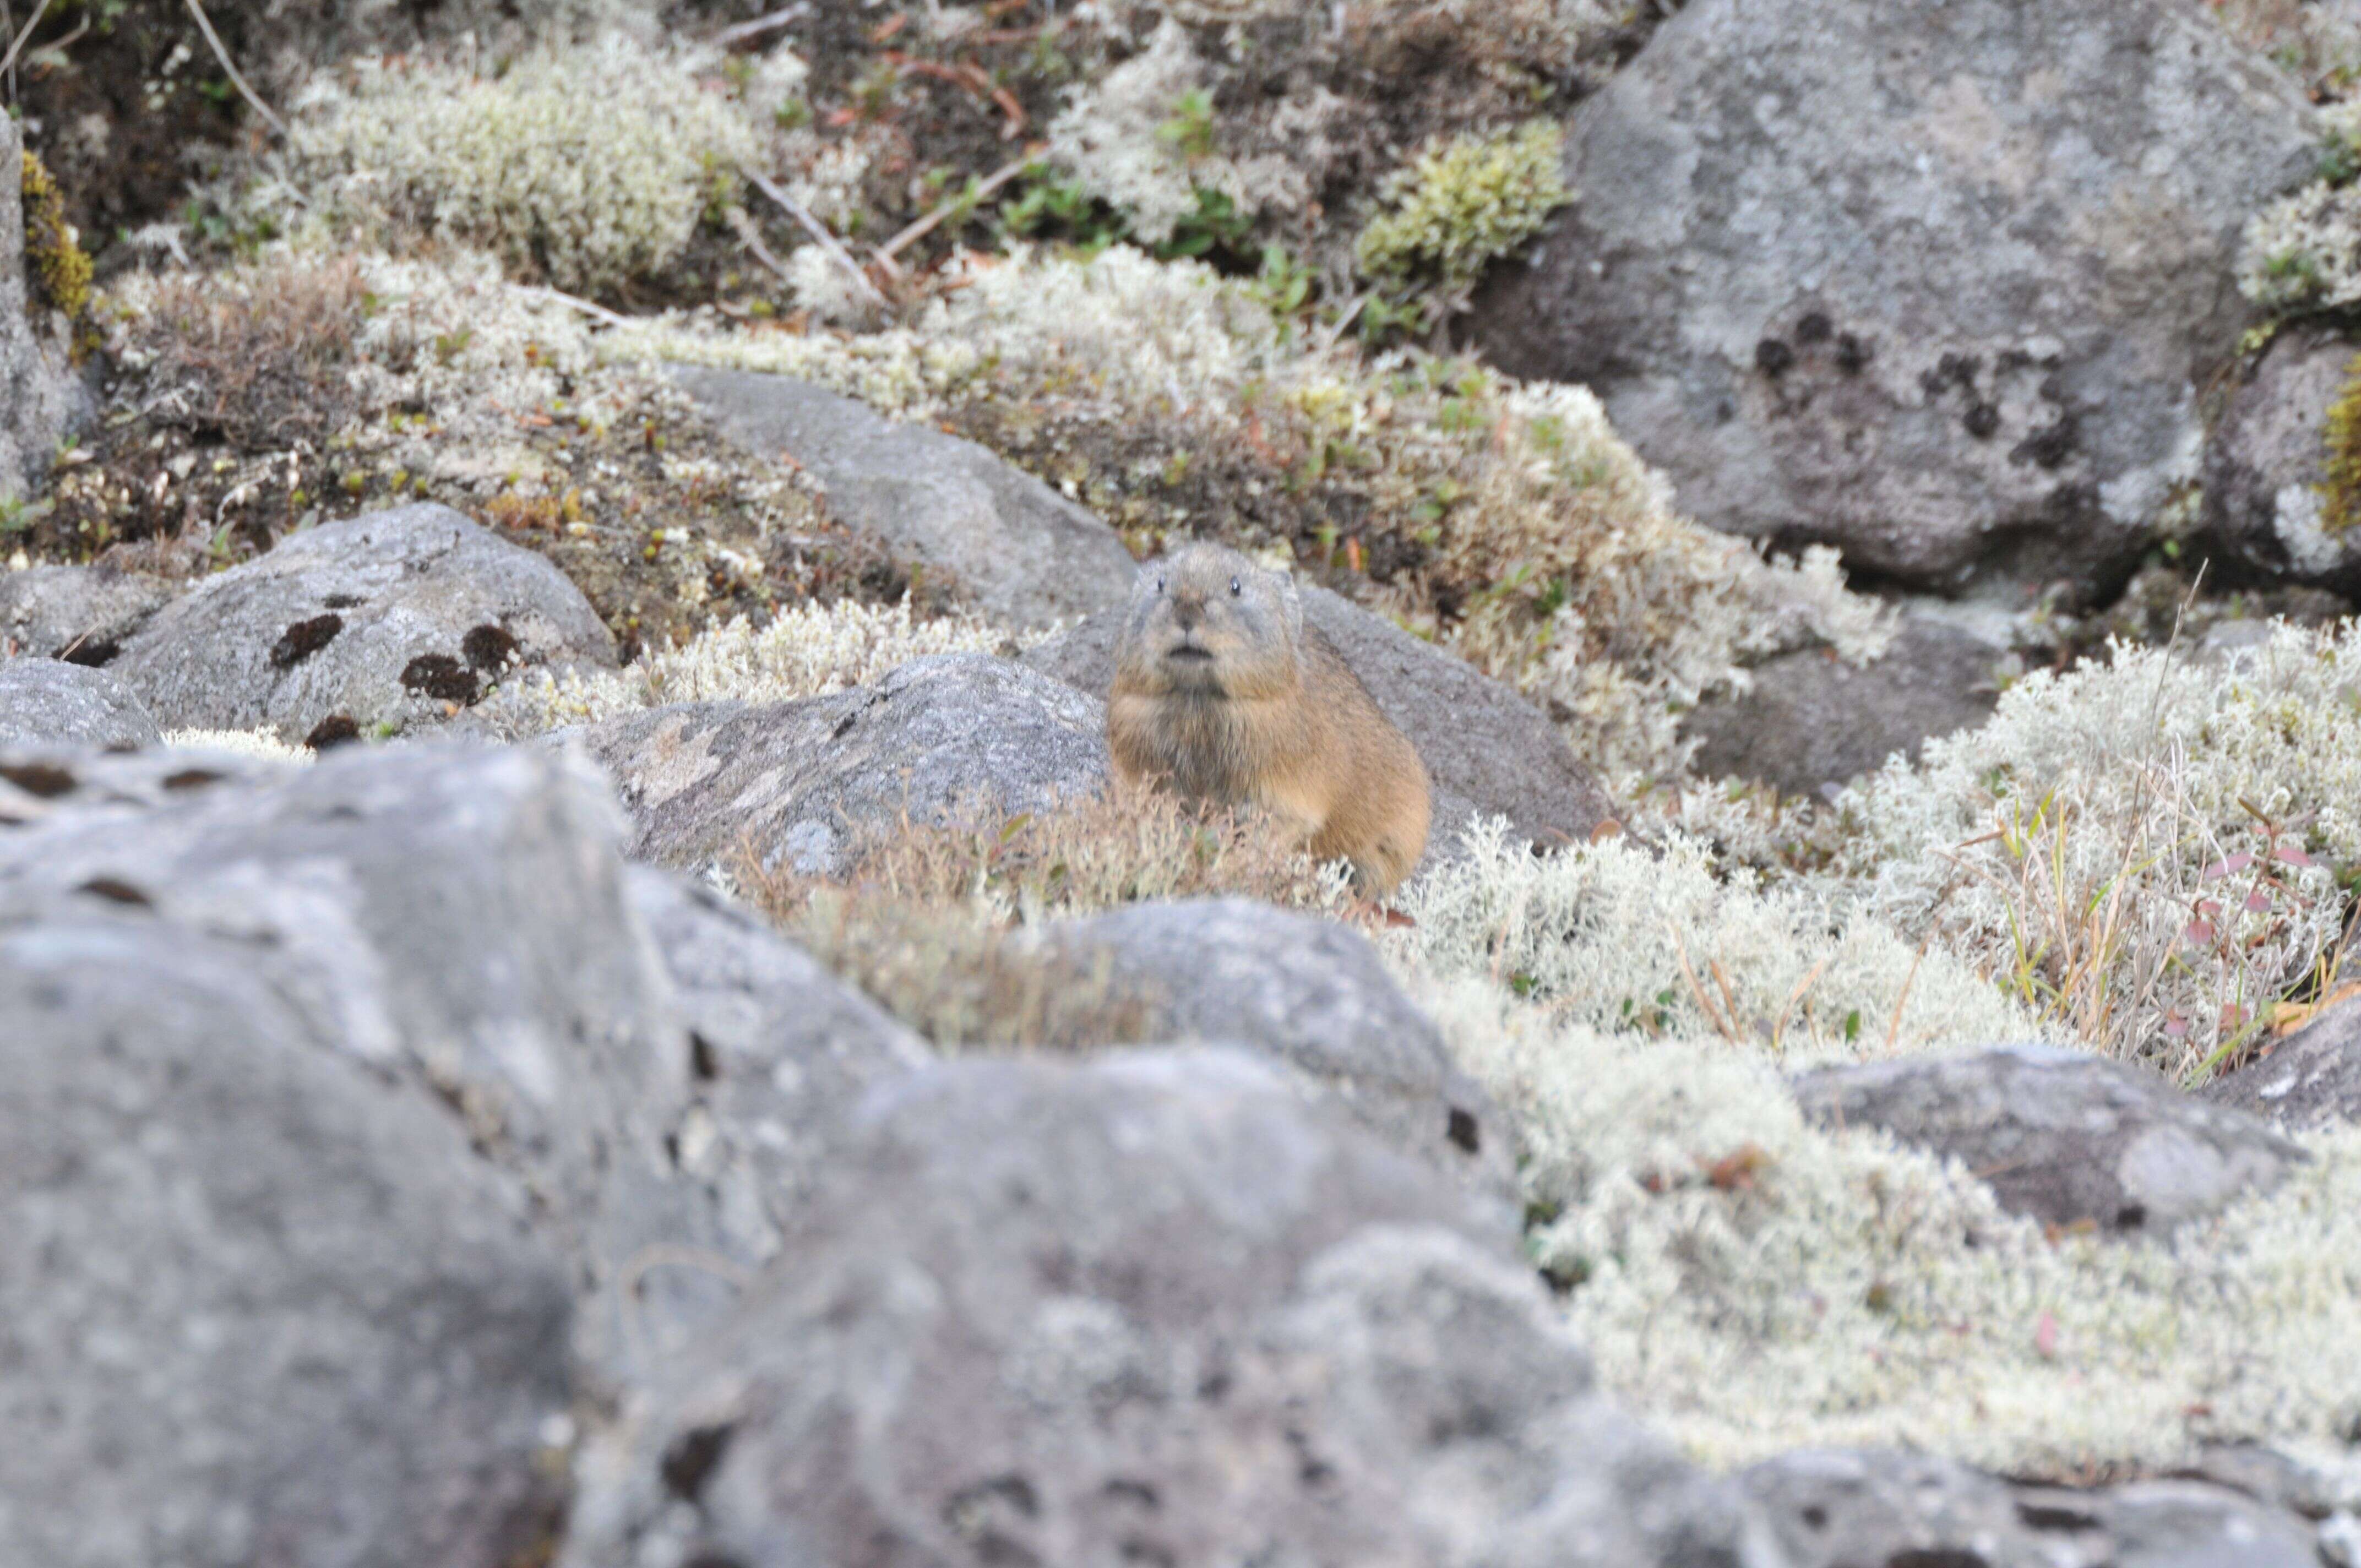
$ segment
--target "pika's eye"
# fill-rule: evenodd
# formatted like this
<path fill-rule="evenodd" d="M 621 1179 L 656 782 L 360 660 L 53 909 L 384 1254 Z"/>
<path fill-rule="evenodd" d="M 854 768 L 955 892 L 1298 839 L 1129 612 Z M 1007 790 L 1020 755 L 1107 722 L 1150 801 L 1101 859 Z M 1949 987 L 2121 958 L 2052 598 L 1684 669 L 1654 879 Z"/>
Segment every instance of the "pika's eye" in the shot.
<path fill-rule="evenodd" d="M 1160 596 L 1165 592 L 1166 578 L 1160 574 L 1156 580 L 1156 593 Z"/>
<path fill-rule="evenodd" d="M 1235 597 L 1240 596 L 1242 592 L 1242 586 L 1239 578 L 1234 576 L 1231 580 L 1229 586 L 1231 594 Z"/>

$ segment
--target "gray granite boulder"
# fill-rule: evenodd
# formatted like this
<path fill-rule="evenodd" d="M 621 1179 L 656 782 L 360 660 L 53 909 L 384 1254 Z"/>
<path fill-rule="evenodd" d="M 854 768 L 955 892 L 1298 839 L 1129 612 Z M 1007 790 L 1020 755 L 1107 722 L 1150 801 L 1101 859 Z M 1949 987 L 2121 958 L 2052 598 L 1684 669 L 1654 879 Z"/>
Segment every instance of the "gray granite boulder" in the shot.
<path fill-rule="evenodd" d="M 2348 1001 L 2325 1011 L 2301 1029 L 2276 1042 L 2268 1056 L 2212 1080 L 2197 1091 L 2203 1099 L 2268 1119 L 2291 1131 L 2309 1131 L 2361 1120 L 2361 1003 Z"/>
<path fill-rule="evenodd" d="M 637 826 L 632 855 L 686 869 L 730 868 L 748 849 L 766 864 L 810 874 L 840 874 L 860 833 L 901 821 L 943 822 L 974 810 L 1032 811 L 1103 791 L 1108 770 L 1103 705 L 1016 662 L 981 653 L 914 659 L 865 687 L 781 704 L 697 703 L 635 713 L 552 738 L 549 746 L 579 745 L 612 773 Z"/>
<path fill-rule="evenodd" d="M 526 1186 L 470 1152 L 467 1126 L 425 1085 L 388 1077 L 337 1037 L 338 1022 L 276 984 L 267 934 L 224 917 L 214 931 L 161 922 L 126 890 L 89 881 L 31 922 L 18 905 L 0 924 L 0 1425 L 19 1437 L 0 1466 L 0 1562 L 59 1568 L 243 1568 L 269 1562 L 391 1568 L 523 1562 L 551 1534 L 564 1503 L 544 1449 L 572 1398 L 566 1354 L 573 1292 L 564 1258 L 534 1233 Z"/>
<path fill-rule="evenodd" d="M 1339 924 L 1239 898 L 1135 905 L 1100 916 L 1047 927 L 1041 942 L 1061 963 L 1106 987 L 1112 1003 L 1141 1008 L 1139 1030 L 1149 1038 L 1234 1045 L 1267 1057 L 1334 1098 L 1353 1118 L 1397 1148 L 1506 1197 L 1514 1189 L 1513 1133 L 1488 1094 L 1453 1062 L 1438 1030 L 1395 984 L 1375 949 L 1359 934 Z"/>
<path fill-rule="evenodd" d="M 1683 720 L 1683 735 L 1699 741 L 1693 766 L 1703 774 L 1766 781 L 1789 793 L 1812 795 L 1878 768 L 1896 751 L 1915 760 L 1924 740 L 1979 726 L 1990 717 L 1997 702 L 1996 671 L 2009 651 L 1953 620 L 1926 614 L 1905 614 L 1887 652 L 1865 668 L 1849 663 L 1826 647 L 1783 653 L 1752 669 L 1750 690 L 1710 697 Z"/>
<path fill-rule="evenodd" d="M 1619 1565 L 1774 1563 L 1738 1497 L 1641 1431 L 1604 1397 L 1539 1284 L 1455 1185 L 1312 1104 L 1257 1062 L 1235 1053 L 1140 1051 L 1074 1065 L 979 1061 L 933 1068 L 882 1083 L 864 1098 L 786 1255 L 751 1288 L 737 1313 L 631 1402 L 586 1457 L 564 1562 L 580 1568 L 620 1563 L 1341 1563 Z"/>
<path fill-rule="evenodd" d="M 1567 123 L 1566 174 L 1578 200 L 1557 214 L 1526 263 L 1503 266 L 1477 302 L 1476 336 L 1504 368 L 1592 385 L 1622 435 L 1676 484 L 1684 509 L 1709 525 L 1781 543 L 1835 543 L 1851 569 L 1945 592 L 1983 577 L 2105 590 L 2135 562 L 2161 509 L 2197 471 L 2202 389 L 2233 362 L 2246 315 L 2231 277 L 2244 224 L 2270 195 L 2312 177 L 2319 135 L 2298 83 L 2243 50 L 2188 0 L 1694 0 Z"/>
<path fill-rule="evenodd" d="M 181 591 L 181 586 L 157 575 L 103 565 L 33 565 L 0 575 L 0 652 L 63 659 L 79 664 L 105 665 L 116 656 L 124 641 L 155 612 Z"/>
<path fill-rule="evenodd" d="M 154 614 L 128 640 L 113 665 L 166 728 L 273 729 L 288 741 L 325 741 L 433 725 L 478 701 L 507 671 L 522 665 L 612 666 L 613 639 L 580 591 L 544 557 L 505 542 L 448 508 L 423 502 L 337 521 L 289 535 L 265 554 L 214 576 Z"/>
<path fill-rule="evenodd" d="M 1123 604 L 1136 565 L 1114 531 L 1097 517 L 978 444 L 924 424 L 892 421 L 866 405 L 810 384 L 774 375 L 679 367 L 674 376 L 730 443 L 766 457 L 786 455 L 822 482 L 833 517 L 882 541 L 897 560 L 947 575 L 972 604 L 999 622 L 1022 627 L 1041 626 Z"/>
<path fill-rule="evenodd" d="M 1505 817 L 1519 835 L 1548 845 L 1582 841 L 1616 812 L 1594 773 L 1573 752 L 1548 716 L 1514 692 L 1455 658 L 1324 588 L 1305 584 L 1300 587 L 1306 619 L 1337 647 L 1386 714 L 1415 745 L 1429 773 L 1433 794 L 1429 860 L 1449 852 L 1472 813 Z M 1025 652 L 1023 661 L 1103 701 L 1113 681 L 1115 647 L 1121 631 L 1121 612 L 1109 610 Z"/>
<path fill-rule="evenodd" d="M 71 372 L 66 351 L 67 324 L 53 311 L 28 308 L 21 181 L 23 150 L 20 127 L 12 119 L 0 126 L 0 500 L 16 500 L 46 486 L 59 440 L 88 411 L 89 396 Z"/>
<path fill-rule="evenodd" d="M 2188 1221 L 2212 1214 L 2249 1191 L 2267 1190 L 2307 1156 L 2257 1117 L 2191 1097 L 2156 1075 L 2068 1048 L 2020 1045 L 1957 1057 L 1912 1058 L 1815 1070 L 1795 1080 L 1795 1092 L 1806 1115 L 1824 1125 L 1880 1126 L 1900 1141 L 1953 1157 L 1991 1185 L 2004 1208 L 2056 1225 L 2090 1224 L 2107 1234 L 2163 1235 Z"/>
<path fill-rule="evenodd" d="M 161 734 L 153 719 L 123 681 L 109 672 L 44 657 L 0 659 L 0 747 L 54 744 L 129 749 L 161 743 Z"/>
<path fill-rule="evenodd" d="M 2325 429 L 2329 411 L 2345 388 L 2361 346 L 2332 328 L 2297 327 L 2279 334 L 2247 378 L 2235 388 L 2208 442 L 2203 477 L 2203 517 L 2208 548 L 2239 573 L 2327 587 L 2349 593 L 2361 588 L 2361 534 L 2325 526 L 2323 488 L 2326 477 Z"/>

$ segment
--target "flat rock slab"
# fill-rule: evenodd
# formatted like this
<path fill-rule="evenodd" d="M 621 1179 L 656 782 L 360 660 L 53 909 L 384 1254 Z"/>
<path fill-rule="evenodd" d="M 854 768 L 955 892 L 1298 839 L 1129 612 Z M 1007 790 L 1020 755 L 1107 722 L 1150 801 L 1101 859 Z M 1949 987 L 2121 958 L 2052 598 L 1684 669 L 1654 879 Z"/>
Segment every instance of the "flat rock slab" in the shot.
<path fill-rule="evenodd" d="M 1541 709 L 1469 665 L 1323 587 L 1299 585 L 1306 618 L 1334 643 L 1389 718 L 1413 742 L 1429 772 L 1433 795 L 1429 858 L 1450 853 L 1472 814 L 1505 817 L 1519 836 L 1549 845 L 1586 841 L 1596 827 L 1616 814 L 1602 786 Z M 1095 615 L 1075 629 L 1026 652 L 1022 660 L 1103 702 L 1113 682 L 1115 649 L 1122 629 L 1120 609 Z"/>
<path fill-rule="evenodd" d="M 636 825 L 632 855 L 686 870 L 728 869 L 749 849 L 767 866 L 810 874 L 840 874 L 860 833 L 909 819 L 938 824 L 972 813 L 1034 811 L 1102 792 L 1108 773 L 1103 705 L 1015 661 L 982 654 L 950 654 L 911 660 L 869 686 L 783 704 L 700 703 L 657 708 L 552 736 L 548 746 L 580 744 L 613 774 Z"/>
<path fill-rule="evenodd" d="M 368 513 L 291 534 L 265 554 L 209 579 L 148 619 L 110 668 L 124 677 L 165 728 L 271 729 L 288 741 L 319 743 L 430 726 L 475 703 L 508 671 L 522 666 L 610 666 L 616 662 L 611 636 L 582 593 L 544 557 L 507 543 L 446 507 L 423 503 Z"/>
<path fill-rule="evenodd" d="M 1956 1159 L 1991 1185 L 2004 1208 L 2056 1225 L 2092 1224 L 2106 1234 L 2159 1235 L 2278 1183 L 2290 1165 L 2309 1157 L 2257 1117 L 2188 1096 L 2159 1077 L 2068 1048 L 2020 1046 L 1949 1058 L 1917 1058 L 1820 1069 L 1796 1078 L 1794 1091 L 1806 1115 L 1822 1125 L 1882 1127 L 1901 1141 Z"/>
<path fill-rule="evenodd" d="M 125 682 L 111 673 L 44 657 L 0 659 L 0 747 L 54 744 L 126 749 L 160 744 L 162 736 L 156 723 Z"/>
<path fill-rule="evenodd" d="M 2230 280 L 2244 225 L 2269 196 L 2313 177 L 2319 133 L 2296 82 L 2243 50 L 2202 7 L 2177 0 L 1694 0 L 1569 120 L 1565 176 L 1579 198 L 1553 220 L 1529 265 L 1502 267 L 1475 308 L 1477 340 L 1504 368 L 1593 386 L 1620 433 L 1676 483 L 1684 509 L 1709 525 L 1788 545 L 1828 542 L 1853 568 L 1945 592 L 1982 576 L 2030 585 L 2060 578 L 2094 592 L 2128 568 L 2176 487 L 2192 478 L 2203 431 L 2199 391 L 2235 359 L 2246 313 Z"/>
<path fill-rule="evenodd" d="M 1543 1289 L 1497 1230 L 1467 1224 L 1467 1195 L 1237 1053 L 1145 1050 L 1074 1064 L 966 1061 L 905 1075 L 869 1091 L 784 1259 L 750 1288 L 737 1312 L 634 1401 L 587 1464 L 564 1562 L 1091 1563 L 1686 1563 L 1735 1562 L 1749 1519 L 1733 1490 L 1694 1471 L 1607 1402 Z"/>
<path fill-rule="evenodd" d="M 2279 1041 L 2268 1057 L 2218 1078 L 2197 1091 L 2203 1099 L 2269 1120 L 2290 1131 L 2308 1131 L 2361 1121 L 2361 1004 L 2349 1001 L 2328 1010 L 2303 1028 Z"/>
<path fill-rule="evenodd" d="M 103 565 L 37 565 L 0 575 L 0 652 L 60 659 L 102 667 L 118 655 L 123 642 L 157 610 L 182 592 L 182 586 L 159 576 Z"/>
<path fill-rule="evenodd" d="M 974 443 L 921 424 L 892 421 L 862 403 L 800 380 L 763 374 L 675 366 L 673 375 L 730 442 L 763 456 L 787 456 L 822 481 L 832 515 L 849 526 L 875 536 L 900 560 L 947 573 L 972 604 L 996 621 L 1017 627 L 1043 626 L 1123 604 L 1136 565 L 1115 533 L 1098 517 Z"/>
<path fill-rule="evenodd" d="M 1454 1063 L 1437 1028 L 1401 992 L 1367 940 L 1343 925 L 1242 899 L 1206 899 L 1136 905 L 1088 920 L 1054 923 L 1043 931 L 1043 944 L 1094 985 L 1105 984 L 1112 1003 L 1140 1006 L 1148 1037 L 1243 1047 L 1299 1073 L 1393 1146 L 1505 1198 L 1514 1190 L 1513 1132 L 1487 1092 Z"/>

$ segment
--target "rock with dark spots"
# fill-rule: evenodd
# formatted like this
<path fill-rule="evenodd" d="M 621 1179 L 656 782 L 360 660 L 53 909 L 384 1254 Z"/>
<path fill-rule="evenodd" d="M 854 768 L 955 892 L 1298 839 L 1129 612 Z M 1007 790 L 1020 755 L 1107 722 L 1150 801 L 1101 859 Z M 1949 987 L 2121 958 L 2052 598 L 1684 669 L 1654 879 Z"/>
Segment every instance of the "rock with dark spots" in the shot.
<path fill-rule="evenodd" d="M 1937 1456 L 1884 1451 L 1801 1451 L 1755 1465 L 1736 1480 L 1767 1516 L 1793 1568 L 1854 1568 L 1869 1564 L 1934 1568 L 2312 1568 L 2320 1562 L 2315 1530 L 2301 1516 L 2219 1486 L 2186 1482 L 2150 1482 L 2091 1492 L 2013 1484 Z"/>
<path fill-rule="evenodd" d="M 1902 1141 L 1951 1157 L 1990 1183 L 2004 1208 L 2058 1226 L 2090 1224 L 2108 1234 L 2164 1235 L 2251 1192 L 2271 1189 L 2305 1153 L 2253 1115 L 2190 1097 L 2156 1075 L 2067 1048 L 2019 1045 L 1949 1058 L 1915 1058 L 1820 1069 L 1798 1077 L 1794 1089 L 1806 1115 L 1824 1125 L 1876 1126 Z"/>
<path fill-rule="evenodd" d="M 1137 905 L 1087 920 L 1057 923 L 1044 930 L 1043 943 L 1067 965 L 1108 988 L 1111 1003 L 1141 1008 L 1141 1031 L 1151 1038 L 1235 1045 L 1267 1056 L 1330 1094 L 1356 1120 L 1395 1147 L 1505 1197 L 1514 1187 L 1513 1133 L 1487 1092 L 1455 1065 L 1438 1030 L 1400 990 L 1366 938 L 1341 925 L 1240 898 Z"/>
<path fill-rule="evenodd" d="M 158 806 L 186 800 L 225 785 L 256 786 L 284 779 L 295 764 L 263 759 L 248 753 L 182 748 L 153 748 L 134 751 L 92 751 L 83 745 L 0 746 L 0 825 L 23 826 L 63 812 L 87 820 L 102 816 L 134 817 Z"/>
<path fill-rule="evenodd" d="M 0 924 L 0 1422 L 16 1437 L 0 1468 L 0 1562 L 58 1568 L 246 1568 L 258 1563 L 488 1567 L 534 1560 L 564 1507 L 542 1434 L 567 1412 L 570 1279 L 562 1257 L 532 1232 L 524 1186 L 470 1153 L 466 1125 L 423 1086 L 390 1080 L 337 1045 L 334 1020 L 286 993 L 257 966 L 257 935 L 226 926 L 215 935 L 86 895 L 30 922 Z"/>
<path fill-rule="evenodd" d="M 1302 1563 L 1629 1565 L 1772 1563 L 1741 1499 L 1643 1433 L 1602 1396 L 1541 1286 L 1459 1190 L 1237 1053 L 1141 1051 L 1083 1065 L 978 1061 L 931 1068 L 878 1085 L 861 1102 L 785 1256 L 751 1287 L 735 1314 L 646 1387 L 582 1465 L 565 1563 Z"/>
<path fill-rule="evenodd" d="M 822 482 L 833 517 L 882 541 L 897 559 L 949 576 L 976 607 L 998 621 L 1020 627 L 1042 626 L 1121 605 L 1128 593 L 1136 564 L 1105 522 L 978 444 L 922 424 L 891 421 L 864 404 L 807 383 L 770 375 L 677 366 L 673 373 L 728 441 L 764 457 L 788 456 Z"/>
<path fill-rule="evenodd" d="M 0 652 L 60 659 L 101 667 L 118 655 L 122 643 L 157 610 L 178 595 L 181 587 L 160 576 L 104 565 L 38 565 L 0 575 Z"/>
<path fill-rule="evenodd" d="M 1693 764 L 1701 773 L 1766 781 L 1789 793 L 1812 795 L 1876 769 L 1896 751 L 1915 761 L 1923 741 L 1983 724 L 1998 700 L 1996 672 L 2009 651 L 1955 620 L 1930 614 L 1905 614 L 1888 652 L 1865 668 L 1847 662 L 1829 648 L 1814 648 L 1781 654 L 1752 669 L 1751 689 L 1708 699 L 1684 719 L 1683 735 L 1700 741 Z"/>
<path fill-rule="evenodd" d="M 112 673 L 39 656 L 0 660 L 0 746 L 61 744 L 110 748 L 135 748 L 160 743 L 161 735 L 154 720 L 126 685 Z"/>
<path fill-rule="evenodd" d="M 2319 133 L 2298 83 L 2242 50 L 2201 6 L 2180 0 L 1693 0 L 1568 121 L 1565 176 L 1580 198 L 1555 215 L 1526 264 L 1500 267 L 1475 305 L 1476 337 L 1505 369 L 1593 386 L 1621 435 L 1675 482 L 1684 508 L 1708 525 L 1784 544 L 1834 543 L 1850 565 L 1919 588 L 1951 591 L 1978 577 L 2107 590 L 2135 563 L 2163 508 L 2198 474 L 2202 393 L 2235 359 L 2246 315 L 2230 279 L 2245 224 L 2268 197 L 2313 177 Z"/>
<path fill-rule="evenodd" d="M 632 854 L 683 868 L 729 867 L 746 848 L 768 865 L 815 874 L 840 872 L 859 834 L 900 821 L 944 822 L 980 810 L 1030 811 L 1100 793 L 1108 775 L 1103 705 L 1016 662 L 983 654 L 955 654 L 909 661 L 869 686 L 782 704 L 699 703 L 652 709 L 554 737 L 549 745 L 581 744 L 613 774 L 637 826 Z"/>
<path fill-rule="evenodd" d="M 1433 804 L 1428 861 L 1452 853 L 1471 814 L 1505 817 L 1519 836 L 1550 845 L 1584 841 L 1616 812 L 1594 773 L 1573 752 L 1547 716 L 1519 695 L 1457 659 L 1326 589 L 1305 584 L 1301 589 L 1306 618 L 1334 643 L 1386 714 L 1415 745 L 1430 774 Z M 1122 613 L 1114 610 L 1093 616 L 1078 627 L 1025 652 L 1023 661 L 1103 701 L 1111 685 Z"/>
<path fill-rule="evenodd" d="M 2207 1100 L 2270 1120 L 2291 1131 L 2308 1131 L 2361 1121 L 2361 1002 L 2349 1001 L 2330 1008 L 2301 1029 L 2276 1042 L 2268 1057 L 2213 1080 L 2197 1091 Z"/>
<path fill-rule="evenodd" d="M 60 439 L 88 414 L 90 397 L 71 368 L 68 344 L 70 330 L 62 316 L 27 291 L 21 171 L 24 150 L 20 128 L 12 118 L 0 127 L 0 499 L 19 499 L 47 485 Z"/>
<path fill-rule="evenodd" d="M 2330 328 L 2295 327 L 2279 334 L 2247 380 L 2235 388 L 2207 444 L 2203 483 L 2203 513 L 2207 543 L 2225 563 L 2245 573 L 2328 587 L 2349 595 L 2361 589 L 2361 532 L 2335 526 L 2326 505 L 2326 429 L 2329 412 L 2348 386 L 2361 345 Z M 2361 518 L 2361 493 L 2346 503 Z"/>
<path fill-rule="evenodd" d="M 269 553 L 207 580 L 154 614 L 127 641 L 113 665 L 167 728 L 272 729 L 287 741 L 302 741 L 333 715 L 360 729 L 392 732 L 434 724 L 482 696 L 497 670 L 510 664 L 609 666 L 615 662 L 612 639 L 582 593 L 544 557 L 503 541 L 446 507 L 420 503 L 332 522 L 289 535 Z"/>

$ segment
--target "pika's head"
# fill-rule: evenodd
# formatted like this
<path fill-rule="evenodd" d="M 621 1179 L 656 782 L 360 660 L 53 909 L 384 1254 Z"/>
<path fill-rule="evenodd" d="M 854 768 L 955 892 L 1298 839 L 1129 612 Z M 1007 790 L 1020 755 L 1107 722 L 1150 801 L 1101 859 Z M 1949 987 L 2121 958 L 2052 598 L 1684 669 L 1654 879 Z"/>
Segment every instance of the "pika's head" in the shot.
<path fill-rule="evenodd" d="M 1124 638 L 1117 652 L 1117 685 L 1126 691 L 1241 697 L 1279 695 L 1299 684 L 1302 610 L 1294 585 L 1286 574 L 1259 568 L 1243 555 L 1220 545 L 1190 543 L 1140 567 L 1127 608 Z"/>

